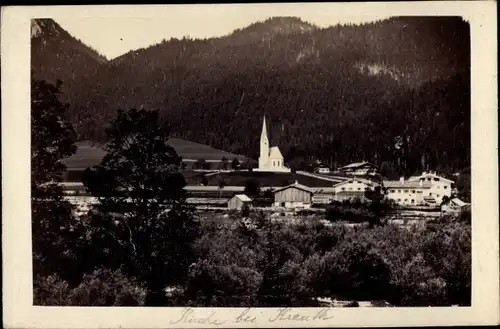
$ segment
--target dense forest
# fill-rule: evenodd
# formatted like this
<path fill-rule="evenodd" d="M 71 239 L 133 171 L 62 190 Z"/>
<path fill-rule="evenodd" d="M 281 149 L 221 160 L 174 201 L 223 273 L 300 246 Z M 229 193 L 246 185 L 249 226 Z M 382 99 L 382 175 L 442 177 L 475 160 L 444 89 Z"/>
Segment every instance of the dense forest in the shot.
<path fill-rule="evenodd" d="M 34 77 L 53 82 L 57 79 L 63 80 L 63 100 L 69 103 L 68 118 L 73 124 L 80 140 L 105 141 L 104 129 L 115 116 L 117 110 L 134 108 L 159 109 L 163 120 L 174 136 L 209 145 L 224 150 L 257 158 L 262 116 L 266 115 L 270 124 L 271 143 L 279 145 L 287 161 L 305 157 L 314 157 L 336 166 L 353 161 L 369 160 L 393 172 L 409 174 L 422 170 L 460 171 L 470 166 L 470 48 L 469 25 L 459 17 L 399 17 L 361 25 L 338 25 L 322 29 L 296 18 L 278 16 L 235 31 L 228 36 L 203 40 L 186 38 L 165 40 L 148 48 L 135 50 L 109 61 L 71 36 L 52 20 L 41 20 L 40 31 L 32 34 L 32 68 Z"/>

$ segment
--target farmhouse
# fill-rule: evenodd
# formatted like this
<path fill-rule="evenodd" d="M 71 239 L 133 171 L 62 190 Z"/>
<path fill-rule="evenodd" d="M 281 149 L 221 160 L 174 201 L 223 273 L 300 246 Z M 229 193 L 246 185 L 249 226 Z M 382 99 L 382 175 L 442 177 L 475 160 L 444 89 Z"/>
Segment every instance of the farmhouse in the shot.
<path fill-rule="evenodd" d="M 235 194 L 228 202 L 228 210 L 242 210 L 245 205 L 249 207 L 250 209 L 252 200 L 246 195 L 244 194 Z"/>
<path fill-rule="evenodd" d="M 354 178 L 334 185 L 334 191 L 335 195 L 334 200 L 338 201 L 358 199 L 362 201 L 366 201 L 365 194 L 366 191 L 373 191 L 379 184 L 373 181 L 366 179 L 358 178 Z"/>
<path fill-rule="evenodd" d="M 297 208 L 309 208 L 312 203 L 312 199 L 314 191 L 308 187 L 300 184 L 296 181 L 295 183 L 278 189 L 274 190 L 274 207 Z"/>
<path fill-rule="evenodd" d="M 352 163 L 343 167 L 339 168 L 338 171 L 346 175 L 355 176 L 370 176 L 378 174 L 378 170 L 377 166 L 368 162 L 358 162 L 356 163 Z"/>
<path fill-rule="evenodd" d="M 418 181 L 405 181 L 403 177 L 398 181 L 384 181 L 383 184 L 386 189 L 386 198 L 394 201 L 397 205 L 405 206 L 430 205 L 428 206 L 436 205 L 436 200 L 432 197 L 431 186 L 430 182 Z"/>
<path fill-rule="evenodd" d="M 451 197 L 452 193 L 452 184 L 455 183 L 451 180 L 440 176 L 433 172 L 424 172 L 422 175 L 418 176 L 411 177 L 407 180 L 410 182 L 423 182 L 430 183 L 430 188 L 428 192 L 428 196 L 434 199 L 437 204 L 441 203 L 444 196 Z"/>
<path fill-rule="evenodd" d="M 444 202 L 441 206 L 441 212 L 447 214 L 458 214 L 465 210 L 467 210 L 470 206 L 470 204 L 463 201 L 458 198 L 454 198 Z"/>

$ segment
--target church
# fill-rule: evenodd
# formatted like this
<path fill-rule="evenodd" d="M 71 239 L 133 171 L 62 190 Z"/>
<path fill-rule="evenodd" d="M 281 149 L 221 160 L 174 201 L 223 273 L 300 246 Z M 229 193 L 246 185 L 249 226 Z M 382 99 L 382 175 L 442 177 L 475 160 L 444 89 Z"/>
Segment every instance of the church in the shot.
<path fill-rule="evenodd" d="M 284 166 L 284 159 L 282 154 L 277 146 L 269 147 L 269 140 L 267 134 L 266 120 L 264 115 L 263 121 L 263 125 L 260 140 L 260 155 L 258 163 L 259 164 L 258 169 L 254 169 L 257 171 L 272 172 L 290 172 L 291 170 Z"/>

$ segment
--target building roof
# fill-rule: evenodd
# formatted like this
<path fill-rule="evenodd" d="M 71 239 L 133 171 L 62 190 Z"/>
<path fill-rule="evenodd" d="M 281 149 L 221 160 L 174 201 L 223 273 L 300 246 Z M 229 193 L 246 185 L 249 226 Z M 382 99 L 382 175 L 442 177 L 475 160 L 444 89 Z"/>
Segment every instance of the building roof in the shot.
<path fill-rule="evenodd" d="M 383 186 L 387 188 L 415 188 L 426 189 L 431 188 L 432 184 L 428 182 L 423 182 L 420 185 L 420 181 L 403 181 L 405 182 L 397 181 L 383 181 Z"/>
<path fill-rule="evenodd" d="M 449 202 L 453 202 L 454 203 L 460 207 L 464 207 L 465 206 L 469 204 L 463 201 L 458 198 L 454 198 L 449 201 Z"/>
<path fill-rule="evenodd" d="M 296 188 L 310 193 L 314 193 L 314 190 L 306 186 L 299 183 L 297 182 L 299 181 L 295 181 L 295 183 L 289 185 L 275 190 L 273 191 L 274 193 L 290 188 Z"/>
<path fill-rule="evenodd" d="M 237 194 L 233 196 L 233 198 L 237 198 L 242 201 L 244 202 L 248 202 L 252 201 L 247 195 L 243 194 Z"/>
<path fill-rule="evenodd" d="M 358 178 L 353 178 L 339 183 L 333 186 L 336 187 L 353 182 L 357 181 L 358 182 L 363 183 L 367 185 L 381 185 L 378 183 L 368 179 Z"/>
<path fill-rule="evenodd" d="M 368 162 L 364 161 L 362 162 L 358 162 L 352 163 L 343 167 L 339 168 L 339 170 L 347 169 L 351 169 L 361 167 L 367 165 L 369 165 L 374 167 L 376 166 Z"/>
<path fill-rule="evenodd" d="M 453 183 L 454 183 L 454 181 L 438 175 L 434 173 L 428 173 L 424 172 L 422 175 L 418 176 L 413 176 L 408 179 L 410 181 L 417 181 L 421 179 L 422 178 L 432 177 L 433 178 L 439 178 L 440 180 L 447 181 Z"/>
<path fill-rule="evenodd" d="M 267 139 L 267 127 L 265 115 L 264 114 L 263 121 L 261 136 L 263 137 L 266 137 Z"/>
<path fill-rule="evenodd" d="M 279 147 L 275 146 L 270 148 L 270 153 L 269 157 L 272 158 L 283 158 L 282 154 L 279 149 Z"/>

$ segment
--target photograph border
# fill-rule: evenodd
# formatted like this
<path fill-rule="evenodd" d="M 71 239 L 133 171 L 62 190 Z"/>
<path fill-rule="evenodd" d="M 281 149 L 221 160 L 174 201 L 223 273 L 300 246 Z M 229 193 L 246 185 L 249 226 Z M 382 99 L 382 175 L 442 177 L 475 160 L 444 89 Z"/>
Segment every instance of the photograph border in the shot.
<path fill-rule="evenodd" d="M 3 7 L 1 14 L 2 147 L 3 243 L 3 302 L 4 328 L 188 328 L 215 327 L 227 328 L 252 327 L 295 327 L 418 326 L 431 325 L 440 326 L 499 324 L 499 295 L 498 153 L 497 74 L 496 1 L 424 1 L 419 2 L 251 4 L 183 5 L 65 6 Z M 472 239 L 472 307 L 352 308 L 291 308 L 288 314 L 297 314 L 296 319 L 271 321 L 280 309 L 273 308 L 192 308 L 201 322 L 183 323 L 176 322 L 187 309 L 183 307 L 53 307 L 33 306 L 30 189 L 30 28 L 31 18 L 74 17 L 160 17 L 166 11 L 177 11 L 181 15 L 188 7 L 192 14 L 210 15 L 210 9 L 223 6 L 229 12 L 243 15 L 248 6 L 256 6 L 260 10 L 284 16 L 300 15 L 307 11 L 323 14 L 344 12 L 348 15 L 427 16 L 460 16 L 470 23 L 471 47 L 471 111 Z M 243 311 L 252 316 L 246 321 L 238 321 Z"/>

